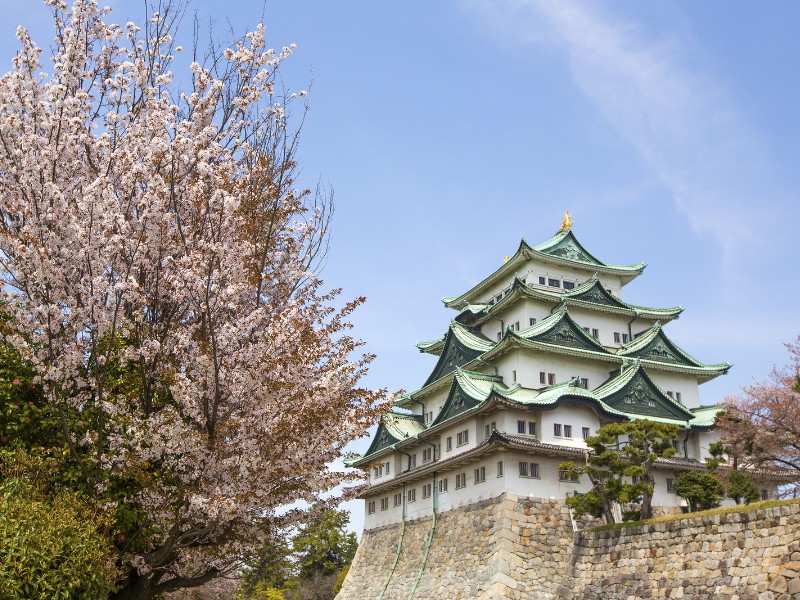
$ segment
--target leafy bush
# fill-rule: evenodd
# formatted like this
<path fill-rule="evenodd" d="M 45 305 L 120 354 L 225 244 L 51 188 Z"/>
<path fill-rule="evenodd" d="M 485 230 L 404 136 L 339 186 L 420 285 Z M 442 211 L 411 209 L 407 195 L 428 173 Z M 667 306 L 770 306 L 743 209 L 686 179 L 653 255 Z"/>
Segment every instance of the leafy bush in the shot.
<path fill-rule="evenodd" d="M 98 529 L 106 525 L 87 501 L 71 491 L 51 492 L 43 487 L 42 470 L 46 465 L 30 470 L 31 476 L 19 475 L 5 476 L 0 482 L 0 598 L 11 600 L 42 598 L 58 600 L 107 598 L 112 589 L 115 576 L 110 546 Z M 7 466 L 10 458 L 6 452 L 3 457 Z M 35 464 L 35 460 L 27 456 L 25 462 Z"/>

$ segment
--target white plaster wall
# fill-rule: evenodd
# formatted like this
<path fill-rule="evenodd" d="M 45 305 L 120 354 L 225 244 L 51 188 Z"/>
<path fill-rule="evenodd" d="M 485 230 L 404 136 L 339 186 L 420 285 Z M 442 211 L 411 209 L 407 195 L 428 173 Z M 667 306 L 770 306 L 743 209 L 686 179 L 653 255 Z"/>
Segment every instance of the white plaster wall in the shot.
<path fill-rule="evenodd" d="M 523 386 L 535 389 L 547 386 L 540 384 L 539 372 L 555 373 L 557 383 L 562 383 L 576 376 L 589 378 L 589 389 L 595 389 L 608 379 L 610 371 L 619 368 L 618 363 L 593 360 L 527 349 L 515 349 L 508 352 L 494 362 L 504 382 L 509 386 L 513 386 L 513 371 L 517 370 L 517 383 Z"/>
<path fill-rule="evenodd" d="M 445 460 L 474 448 L 478 443 L 478 424 L 476 419 L 470 419 L 464 422 L 442 429 L 439 434 L 440 436 L 439 441 L 441 448 L 441 459 Z M 468 443 L 458 446 L 457 443 L 457 434 L 464 431 L 468 431 Z M 452 449 L 447 452 L 446 445 L 446 440 L 449 436 L 452 440 Z"/>
<path fill-rule="evenodd" d="M 600 419 L 593 410 L 587 407 L 562 404 L 555 410 L 542 411 L 541 416 L 539 438 L 542 442 L 573 446 L 586 447 L 582 437 L 582 427 L 589 427 L 590 435 L 594 435 L 600 426 Z M 556 437 L 553 432 L 555 423 L 561 424 L 563 434 L 563 425 L 572 425 L 572 438 Z"/>
<path fill-rule="evenodd" d="M 654 366 L 648 365 L 646 368 L 648 374 L 655 383 L 666 391 L 681 392 L 681 403 L 688 408 L 695 408 L 700 406 L 701 404 L 697 380 L 695 376 L 660 370 Z M 705 404 L 714 404 L 722 401 L 722 398 L 706 399 Z"/>
<path fill-rule="evenodd" d="M 562 457 L 549 457 L 514 451 L 506 453 L 505 465 L 506 471 L 507 487 L 512 491 L 520 495 L 528 495 L 534 497 L 556 499 L 562 500 L 576 492 L 581 493 L 588 492 L 592 487 L 585 476 L 578 483 L 559 480 L 558 464 L 570 459 Z M 519 465 L 520 461 L 538 463 L 540 478 L 527 478 L 519 476 Z M 573 461 L 579 463 L 579 459 Z"/>

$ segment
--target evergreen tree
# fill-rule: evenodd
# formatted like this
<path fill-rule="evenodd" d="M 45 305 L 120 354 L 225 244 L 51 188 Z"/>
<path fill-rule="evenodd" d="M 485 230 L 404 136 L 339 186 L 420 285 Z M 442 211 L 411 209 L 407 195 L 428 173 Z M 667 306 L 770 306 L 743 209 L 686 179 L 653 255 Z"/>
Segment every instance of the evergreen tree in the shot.
<path fill-rule="evenodd" d="M 602 515 L 608 523 L 613 522 L 612 503 L 624 505 L 639 504 L 640 510 L 634 515 L 646 520 L 652 516 L 652 496 L 654 487 L 653 464 L 660 457 L 671 457 L 675 452 L 671 442 L 678 432 L 678 426 L 659 423 L 643 419 L 637 419 L 630 422 L 609 424 L 599 429 L 596 435 L 588 437 L 586 442 L 593 452 L 586 466 L 579 467 L 570 461 L 559 464 L 559 469 L 570 474 L 586 475 L 594 486 L 589 493 L 568 498 L 567 503 L 578 515 L 589 514 L 598 517 Z M 637 478 L 634 482 L 627 479 Z"/>
<path fill-rule="evenodd" d="M 717 477 L 708 472 L 692 471 L 680 475 L 676 481 L 673 488 L 676 494 L 684 498 L 688 503 L 691 511 L 712 509 L 719 506 L 725 492 L 725 488 Z"/>

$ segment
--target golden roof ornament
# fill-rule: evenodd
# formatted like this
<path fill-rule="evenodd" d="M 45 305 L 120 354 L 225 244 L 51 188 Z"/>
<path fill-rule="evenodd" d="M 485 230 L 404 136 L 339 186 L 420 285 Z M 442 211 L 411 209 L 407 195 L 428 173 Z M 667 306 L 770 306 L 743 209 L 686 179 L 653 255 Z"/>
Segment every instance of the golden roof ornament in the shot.
<path fill-rule="evenodd" d="M 566 210 L 563 216 L 562 223 L 561 228 L 560 226 L 559 232 L 563 231 L 572 227 L 573 221 L 571 216 L 568 210 Z"/>

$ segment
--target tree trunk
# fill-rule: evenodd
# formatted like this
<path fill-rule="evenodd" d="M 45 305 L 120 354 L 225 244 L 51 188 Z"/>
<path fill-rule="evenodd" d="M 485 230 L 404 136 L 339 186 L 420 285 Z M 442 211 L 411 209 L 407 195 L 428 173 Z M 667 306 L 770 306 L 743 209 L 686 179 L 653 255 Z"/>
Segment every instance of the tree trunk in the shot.
<path fill-rule="evenodd" d="M 126 578 L 124 586 L 110 596 L 110 600 L 153 600 L 156 596 L 156 590 L 149 576 L 140 576 L 135 573 Z"/>

